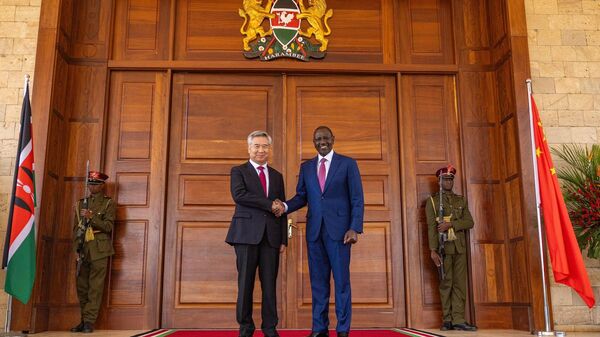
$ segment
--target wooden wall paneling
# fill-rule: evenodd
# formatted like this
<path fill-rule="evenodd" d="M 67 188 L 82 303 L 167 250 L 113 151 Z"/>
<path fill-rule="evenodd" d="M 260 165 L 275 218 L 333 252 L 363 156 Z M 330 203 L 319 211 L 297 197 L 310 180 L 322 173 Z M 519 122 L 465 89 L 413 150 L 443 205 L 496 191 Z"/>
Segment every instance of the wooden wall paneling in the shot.
<path fill-rule="evenodd" d="M 521 205 L 522 209 L 521 214 L 524 234 L 523 239 L 523 257 L 519 259 L 519 263 L 515 263 L 516 268 L 525 268 L 529 281 L 529 285 L 526 291 L 520 287 L 515 290 L 515 294 L 521 294 L 515 300 L 521 301 L 529 296 L 530 309 L 528 322 L 519 321 L 515 320 L 515 325 L 523 326 L 528 323 L 528 330 L 532 331 L 545 329 L 541 269 L 537 228 L 533 171 L 528 104 L 528 96 L 525 84 L 525 80 L 530 77 L 530 65 L 527 36 L 527 27 L 525 17 L 525 1 L 504 1 L 508 31 L 508 38 L 511 46 L 510 69 L 511 77 L 508 89 L 510 96 L 514 98 L 514 133 L 512 137 L 518 145 L 515 161 L 519 162 L 520 179 L 513 182 L 513 189 L 519 191 L 522 197 Z M 552 311 L 550 313 L 550 326 L 553 327 Z M 551 299 L 549 295 L 549 305 L 552 306 Z"/>
<path fill-rule="evenodd" d="M 470 141 L 464 143 L 465 169 L 467 177 L 468 199 L 475 223 L 471 236 L 471 272 L 473 297 L 477 325 L 481 327 L 499 326 L 512 327 L 512 314 L 500 317 L 491 313 L 500 310 L 511 310 L 510 303 L 512 299 L 511 283 L 508 278 L 509 256 L 507 243 L 508 229 L 505 220 L 507 216 L 505 200 L 503 159 L 500 155 L 503 143 L 501 134 L 497 92 L 495 84 L 495 72 L 474 71 L 461 73 L 459 77 L 459 83 L 461 91 L 460 102 L 462 119 L 461 120 L 464 137 Z M 476 87 L 480 90 L 469 90 Z"/>
<path fill-rule="evenodd" d="M 61 203 L 57 214 L 56 227 L 53 231 L 54 244 L 52 256 L 69 256 L 70 263 L 63 265 L 57 265 L 53 268 L 50 283 L 50 294 L 65 294 L 61 303 L 49 301 L 49 315 L 62 318 L 49 320 L 47 328 L 53 330 L 62 330 L 67 329 L 79 320 L 79 305 L 76 297 L 67 297 L 67 293 L 75 294 L 75 280 L 73 266 L 75 255 L 72 250 L 73 207 L 76 201 L 84 195 L 85 163 L 89 158 L 91 169 L 103 170 L 100 165 L 102 158 L 105 101 L 106 79 L 107 73 L 106 64 L 94 59 L 90 62 L 84 61 L 74 61 L 70 57 L 60 54 L 68 62 L 68 67 L 64 67 L 66 74 L 60 74 L 66 79 L 64 103 L 60 103 L 60 96 L 57 106 L 64 105 L 64 111 L 57 111 L 56 116 L 63 116 L 65 125 L 63 134 L 55 136 L 63 137 L 60 151 L 65 151 L 64 160 L 60 165 L 56 177 L 60 180 L 58 192 L 61 197 Z"/>
<path fill-rule="evenodd" d="M 201 0 L 183 0 L 177 2 L 175 25 L 175 59 L 205 59 L 244 60 L 242 53 L 242 36 L 239 32 L 244 21 L 238 14 L 238 10 L 242 6 L 241 2 L 234 0 L 223 1 L 211 0 L 207 1 Z M 211 24 L 202 25 L 203 22 L 211 22 Z"/>
<path fill-rule="evenodd" d="M 388 63 L 392 61 L 394 45 L 393 28 L 394 17 L 392 0 L 365 1 L 355 0 L 329 0 L 326 5 L 335 12 L 328 22 L 332 32 L 327 57 L 323 62 L 368 63 Z M 244 20 L 237 14 L 242 2 L 235 0 L 220 1 L 215 0 L 184 0 L 177 3 L 175 35 L 175 60 L 214 60 L 243 61 L 242 36 L 239 32 Z M 294 64 L 296 60 L 280 60 L 284 64 Z M 302 26 L 305 31 L 309 26 L 305 21 Z M 264 26 L 268 27 L 265 20 Z"/>
<path fill-rule="evenodd" d="M 497 68 L 502 66 L 502 65 L 510 56 L 510 49 L 511 49 L 507 23 L 507 14 L 506 5 L 507 1 L 488 1 L 488 18 L 490 30 L 490 43 L 492 54 L 492 62 Z M 499 85 L 498 90 L 502 89 Z"/>
<path fill-rule="evenodd" d="M 488 20 L 489 24 L 489 28 L 490 46 L 496 48 L 500 45 L 501 41 L 507 39 L 506 9 L 506 1 L 499 1 L 487 0 L 487 11 L 486 16 Z"/>
<path fill-rule="evenodd" d="M 74 59 L 88 60 L 105 61 L 108 57 L 113 1 L 91 0 L 86 1 L 73 1 L 72 23 L 71 24 L 69 56 Z"/>
<path fill-rule="evenodd" d="M 114 18 L 115 17 L 113 38 L 114 40 L 112 52 L 112 58 L 116 60 L 165 60 L 168 56 L 168 48 L 169 44 L 168 39 L 170 35 L 170 11 L 171 1 L 167 0 L 153 0 L 149 1 L 135 0 L 127 0 L 125 1 L 116 1 Z"/>
<path fill-rule="evenodd" d="M 407 251 L 405 260 L 407 264 L 406 270 L 411 271 L 406 275 L 407 285 L 407 302 L 410 320 L 408 326 L 427 328 L 439 327 L 441 312 L 439 296 L 437 271 L 430 259 L 427 237 L 427 227 L 424 208 L 427 198 L 438 189 L 435 173 L 438 168 L 452 163 L 457 169 L 459 177 L 464 177 L 465 173 L 462 169 L 458 117 L 455 107 L 456 93 L 453 76 L 439 75 L 435 76 L 415 75 L 402 75 L 399 91 L 402 96 L 400 125 L 402 132 L 400 141 L 402 158 L 402 184 L 403 207 Z M 457 178 L 455 182 L 455 192 L 460 194 L 464 190 L 462 180 Z"/>
<path fill-rule="evenodd" d="M 332 32 L 329 38 L 329 45 L 325 62 L 375 63 L 384 63 L 384 54 L 388 44 L 392 44 L 393 40 L 388 34 L 391 27 L 384 24 L 391 23 L 390 17 L 393 17 L 393 8 L 388 0 L 365 1 L 355 0 L 329 0 L 326 5 L 334 11 L 333 17 L 328 21 Z M 307 29 L 308 25 L 303 22 L 302 28 Z M 388 46 L 393 49 L 393 45 Z"/>
<path fill-rule="evenodd" d="M 517 114 L 515 91 L 516 82 L 513 67 L 513 51 L 511 34 L 523 35 L 524 30 L 523 3 L 519 2 L 500 1 L 491 6 L 499 6 L 492 10 L 502 15 L 490 16 L 490 20 L 498 20 L 495 24 L 497 33 L 491 35 L 501 42 L 494 42 L 494 50 L 496 66 L 495 74 L 498 100 L 500 127 L 503 145 L 501 149 L 501 153 L 504 164 L 503 182 L 507 207 L 508 242 L 512 288 L 512 329 L 534 330 L 534 318 L 532 298 L 532 288 L 541 288 L 535 286 L 536 282 L 531 277 L 531 273 L 527 272 L 530 258 L 526 252 L 529 239 L 525 234 L 525 226 L 523 212 L 524 199 L 521 184 L 523 173 L 519 157 L 521 143 L 518 139 Z M 509 13 L 517 16 L 513 18 L 513 23 L 509 23 Z M 521 90 L 525 89 L 525 85 L 521 85 Z"/>
<path fill-rule="evenodd" d="M 203 74 L 181 73 L 174 76 L 171 118 L 171 129 L 166 226 L 165 230 L 164 275 L 162 321 L 163 327 L 235 327 L 236 275 L 234 249 L 224 242 L 234 206 L 229 191 L 229 175 L 231 167 L 245 162 L 248 158 L 246 137 L 251 131 L 261 129 L 270 133 L 275 140 L 270 164 L 281 171 L 283 158 L 282 149 L 283 130 L 281 101 L 282 93 L 281 76 Z M 255 290 L 255 318 L 260 316 L 260 292 Z M 279 301 L 283 298 L 281 293 L 285 276 L 278 278 L 280 292 Z M 280 311 L 280 321 L 285 323 L 285 315 Z M 285 256 L 281 263 L 285 266 Z"/>
<path fill-rule="evenodd" d="M 524 242 L 521 212 L 520 169 L 516 156 L 519 151 L 515 134 L 514 101 L 510 63 L 510 48 L 507 37 L 503 3 L 489 3 L 488 16 L 492 27 L 490 32 L 491 58 L 464 58 L 460 61 L 475 71 L 464 71 L 460 75 L 462 128 L 466 139 L 475 140 L 464 144 L 465 160 L 467 164 L 469 199 L 475 221 L 471 244 L 473 293 L 477 323 L 480 328 L 499 327 L 527 329 L 529 324 L 529 279 L 522 269 L 527 267 L 527 257 L 523 252 Z M 505 310 L 507 315 L 498 317 L 497 312 Z M 467 36 L 465 40 L 467 49 L 471 40 Z M 467 88 L 480 87 L 476 92 Z M 522 275 L 515 280 L 517 274 Z"/>
<path fill-rule="evenodd" d="M 287 80 L 287 109 L 286 130 L 287 167 L 286 184 L 289 197 L 293 196 L 301 163 L 317 155 L 312 140 L 314 130 L 317 126 L 325 124 L 331 128 L 336 137 L 335 152 L 350 156 L 358 161 L 365 193 L 365 229 L 352 253 L 351 276 L 353 291 L 353 326 L 362 327 L 377 326 L 384 327 L 405 325 L 402 246 L 402 224 L 400 216 L 399 181 L 399 170 L 397 164 L 396 96 L 394 78 L 381 76 L 291 76 Z M 305 241 L 304 237 L 306 208 L 289 216 L 300 227 L 288 246 L 287 289 L 288 327 L 310 327 L 311 317 L 311 294 Z M 335 324 L 334 298 L 331 292 L 330 320 Z"/>
<path fill-rule="evenodd" d="M 167 138 L 168 130 L 167 90 L 169 81 L 165 72 L 139 72 L 128 71 L 111 73 L 105 170 L 110 176 L 109 192 L 117 206 L 117 214 L 113 236 L 115 250 L 108 279 L 106 300 L 103 312 L 105 318 L 100 326 L 112 329 L 150 329 L 158 326 L 160 307 L 161 263 L 162 249 L 155 247 L 160 247 L 164 215 Z"/>
<path fill-rule="evenodd" d="M 397 54 L 397 63 L 403 63 L 430 64 L 453 64 L 455 59 L 454 52 L 454 33 L 452 20 L 452 1 L 446 0 L 403 0 L 399 2 L 399 13 L 401 17 L 398 38 L 398 44 L 400 48 Z"/>
<path fill-rule="evenodd" d="M 487 1 L 473 0 L 455 0 L 453 3 L 453 16 L 455 20 L 454 26 L 457 33 L 456 38 L 456 46 L 458 50 L 458 61 L 461 66 L 476 65 L 488 65 L 492 63 L 492 57 L 490 47 L 490 38 L 488 16 L 489 14 Z"/>
<path fill-rule="evenodd" d="M 67 105 L 70 110 L 68 117 L 69 126 L 68 157 L 71 159 L 67 161 L 64 174 L 67 177 L 85 177 L 85 162 L 89 159 L 91 169 L 100 167 L 102 143 L 102 126 L 104 122 L 104 111 L 107 69 L 100 64 L 72 64 L 69 66 L 68 89 L 69 95 L 67 99 Z"/>

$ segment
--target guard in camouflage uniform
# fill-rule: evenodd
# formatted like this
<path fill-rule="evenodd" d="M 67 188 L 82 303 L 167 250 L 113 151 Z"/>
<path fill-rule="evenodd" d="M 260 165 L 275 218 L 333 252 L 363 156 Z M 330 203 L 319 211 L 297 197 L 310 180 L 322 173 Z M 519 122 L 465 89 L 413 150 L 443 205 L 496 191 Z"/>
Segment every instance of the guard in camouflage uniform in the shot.
<path fill-rule="evenodd" d="M 81 309 L 81 322 L 70 330 L 74 332 L 92 333 L 94 329 L 94 324 L 97 318 L 101 304 L 106 273 L 108 268 L 108 258 L 114 254 L 112 242 L 112 236 L 115 214 L 115 205 L 111 198 L 105 195 L 103 191 L 108 176 L 100 172 L 90 171 L 88 177 L 88 188 L 90 192 L 87 209 L 83 207 L 85 198 L 78 201 L 75 207 L 76 211 L 75 223 L 73 231 L 74 237 L 74 245 L 76 252 L 83 241 L 82 255 L 78 253 L 79 258 L 83 257 L 81 261 L 76 281 L 78 297 Z M 86 220 L 89 225 L 86 230 L 85 226 Z"/>
<path fill-rule="evenodd" d="M 440 222 L 439 213 L 439 207 L 440 199 L 439 192 L 431 196 L 426 203 L 426 215 L 428 227 L 428 237 L 431 259 L 439 268 L 442 258 L 438 252 L 439 242 L 439 233 L 446 233 L 447 240 L 444 244 L 443 266 L 445 271 L 444 279 L 440 281 L 439 288 L 443 313 L 443 320 L 442 331 L 454 330 L 477 331 L 476 327 L 466 322 L 465 317 L 466 288 L 467 274 L 467 253 L 466 234 L 467 230 L 473 227 L 474 223 L 468 208 L 466 197 L 452 193 L 456 169 L 450 166 L 439 169 L 436 173 L 436 177 L 441 178 L 443 215 L 443 221 Z"/>

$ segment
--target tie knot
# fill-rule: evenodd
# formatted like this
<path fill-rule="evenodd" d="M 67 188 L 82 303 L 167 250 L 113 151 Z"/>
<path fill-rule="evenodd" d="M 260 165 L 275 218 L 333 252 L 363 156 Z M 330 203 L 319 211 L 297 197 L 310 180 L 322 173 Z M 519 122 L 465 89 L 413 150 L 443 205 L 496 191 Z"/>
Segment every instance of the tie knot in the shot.
<path fill-rule="evenodd" d="M 262 166 L 258 166 L 258 168 L 257 166 L 258 170 L 263 171 L 265 168 Z"/>
<path fill-rule="evenodd" d="M 326 162 L 328 160 L 326 158 L 322 158 L 320 161 L 321 164 L 322 162 L 322 164 Z"/>

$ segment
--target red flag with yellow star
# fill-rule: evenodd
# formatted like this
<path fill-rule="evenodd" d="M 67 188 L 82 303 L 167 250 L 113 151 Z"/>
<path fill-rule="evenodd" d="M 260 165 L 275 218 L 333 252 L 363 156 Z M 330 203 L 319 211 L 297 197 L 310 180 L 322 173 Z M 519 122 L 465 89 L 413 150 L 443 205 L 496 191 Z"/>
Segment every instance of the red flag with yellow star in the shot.
<path fill-rule="evenodd" d="M 594 306 L 595 299 L 584 263 L 560 188 L 553 163 L 543 130 L 538 111 L 532 96 L 530 96 L 533 118 L 533 122 L 540 195 L 542 211 L 546 233 L 548 248 L 555 281 L 573 288 L 590 308 Z"/>

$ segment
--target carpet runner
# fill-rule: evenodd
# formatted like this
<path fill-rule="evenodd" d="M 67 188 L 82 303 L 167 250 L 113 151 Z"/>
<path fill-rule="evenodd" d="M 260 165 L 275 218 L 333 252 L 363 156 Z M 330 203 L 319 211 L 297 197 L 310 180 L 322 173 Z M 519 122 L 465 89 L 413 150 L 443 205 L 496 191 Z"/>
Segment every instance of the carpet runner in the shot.
<path fill-rule="evenodd" d="M 134 335 L 133 337 L 215 337 L 238 337 L 238 330 L 210 330 L 188 329 L 156 329 L 140 334 Z M 444 337 L 444 336 L 420 330 L 407 328 L 400 328 L 396 329 L 377 329 L 361 330 L 363 329 L 351 330 L 350 337 L 399 337 L 403 336 L 418 337 Z M 283 330 L 278 330 L 281 337 L 305 337 L 309 334 L 308 330 Z M 253 337 L 264 337 L 261 331 L 256 331 Z M 335 331 L 330 331 L 329 337 L 336 337 Z"/>

